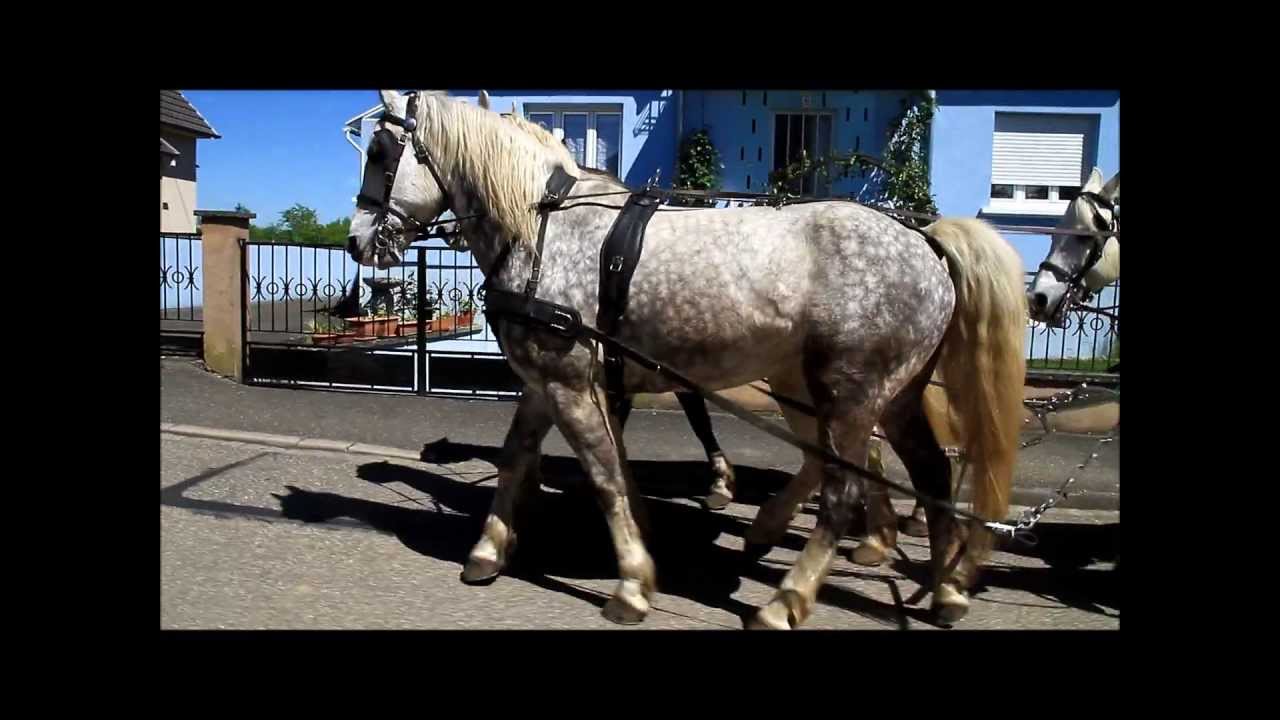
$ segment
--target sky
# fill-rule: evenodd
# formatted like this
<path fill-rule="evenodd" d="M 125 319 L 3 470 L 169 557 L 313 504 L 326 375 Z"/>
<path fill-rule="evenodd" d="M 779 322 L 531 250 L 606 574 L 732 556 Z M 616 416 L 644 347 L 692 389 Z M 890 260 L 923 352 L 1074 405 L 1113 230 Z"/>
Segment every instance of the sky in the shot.
<path fill-rule="evenodd" d="M 297 202 L 315 209 L 322 223 L 351 215 L 359 185 L 359 156 L 340 131 L 347 120 L 380 103 L 376 90 L 351 91 L 183 91 L 186 96 L 222 137 L 199 141 L 197 205 L 202 209 L 232 209 L 239 202 L 257 214 L 254 224 L 265 225 L 279 220 L 280 213 Z"/>

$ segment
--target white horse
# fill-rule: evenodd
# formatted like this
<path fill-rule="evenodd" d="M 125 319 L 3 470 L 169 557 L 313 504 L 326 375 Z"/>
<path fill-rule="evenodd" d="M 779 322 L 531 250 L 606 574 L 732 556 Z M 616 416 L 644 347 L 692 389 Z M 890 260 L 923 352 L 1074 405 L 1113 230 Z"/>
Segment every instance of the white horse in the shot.
<path fill-rule="evenodd" d="M 921 493 L 950 499 L 950 467 L 923 414 L 921 397 L 936 366 L 947 376 L 971 380 L 948 388 L 951 403 L 970 429 L 965 443 L 978 516 L 1003 520 L 1020 427 L 1026 301 L 1020 261 L 1015 251 L 983 221 L 944 218 L 920 233 L 864 206 L 832 201 L 773 208 L 710 209 L 660 208 L 649 223 L 618 339 L 713 391 L 768 377 L 775 390 L 815 408 L 816 418 L 783 409 L 795 434 L 845 462 L 866 465 L 871 430 L 878 420 Z M 599 248 L 622 203 L 600 195 L 627 191 L 615 180 L 581 173 L 565 149 L 547 147 L 491 111 L 439 94 L 382 92 L 385 113 L 378 126 L 351 228 L 349 251 L 361 265 L 395 265 L 421 226 L 449 208 L 459 220 L 460 233 L 487 278 L 486 305 L 507 297 L 506 310 L 490 317 L 513 369 L 526 383 L 499 464 L 499 485 L 482 536 L 469 555 L 461 577 L 472 584 L 493 581 L 515 549 L 514 507 L 552 423 L 573 448 L 600 497 L 612 536 L 621 579 L 603 614 L 616 622 L 639 622 L 649 611 L 657 575 L 641 533 L 643 504 L 634 495 L 616 418 L 605 407 L 599 347 L 559 317 L 595 318 L 600 279 Z M 862 489 L 854 474 L 831 462 L 808 462 L 823 485 L 817 526 L 772 600 L 747 622 L 750 627 L 792 628 L 808 617 Z M 945 622 L 967 613 L 966 589 L 991 541 L 985 532 L 971 533 L 962 558 L 957 524 L 949 513 L 929 506 L 935 608 Z M 628 360 L 623 375 L 624 393 L 671 391 L 679 385 Z M 568 196 L 546 203 L 550 182 L 576 177 Z"/>
<path fill-rule="evenodd" d="M 1115 236 L 1101 237 L 1058 233 L 1053 235 L 1050 249 L 1027 291 L 1031 318 L 1054 325 L 1060 324 L 1074 299 L 1097 292 L 1120 278 L 1120 242 Z M 1120 196 L 1120 176 L 1118 172 L 1104 184 L 1102 172 L 1095 166 L 1077 198 L 1071 201 L 1055 229 L 1103 233 L 1117 228 Z M 868 489 L 867 537 L 851 552 L 851 561 L 874 567 L 885 561 L 897 541 L 898 523 L 887 493 Z M 945 447 L 959 448 L 965 444 L 963 423 L 950 406 L 946 392 L 940 387 L 931 385 L 924 392 L 925 410 L 938 441 Z M 917 503 L 909 517 L 903 519 L 902 532 L 922 538 L 928 534 L 924 505 Z M 964 464 L 962 456 L 953 468 L 959 477 L 963 475 Z"/>

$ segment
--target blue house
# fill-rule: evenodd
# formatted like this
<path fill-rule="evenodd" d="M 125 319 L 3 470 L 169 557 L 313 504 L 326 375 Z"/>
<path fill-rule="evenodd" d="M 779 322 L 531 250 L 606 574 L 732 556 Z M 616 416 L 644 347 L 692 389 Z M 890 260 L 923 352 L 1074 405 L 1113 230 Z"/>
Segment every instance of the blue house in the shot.
<path fill-rule="evenodd" d="M 801 157 L 853 152 L 882 157 L 890 127 L 909 99 L 908 91 L 868 90 L 488 90 L 491 109 L 540 122 L 564 141 L 580 165 L 610 171 L 637 188 L 658 174 L 660 186 L 670 187 L 677 167 L 680 140 L 704 128 L 721 158 L 719 189 L 729 192 L 761 192 L 767 190 L 769 174 Z M 1119 171 L 1119 91 L 934 90 L 937 108 L 927 140 L 931 190 L 942 215 L 983 218 L 997 225 L 1052 228 L 1095 166 L 1109 179 Z M 1028 328 L 1028 355 L 1039 359 L 1100 358 L 1093 369 L 1105 369 L 1113 360 L 1114 326 L 1108 321 L 1102 328 L 1080 325 L 1062 331 L 1032 323 Z M 815 196 L 851 196 L 874 200 L 877 178 L 860 171 L 824 182 L 806 179 L 792 191 Z M 1027 270 L 1035 269 L 1048 252 L 1050 235 L 1003 232 L 1018 251 Z M 344 129 L 351 144 L 362 152 L 382 107 L 376 106 L 349 121 Z M 1098 299 L 1102 305 L 1118 304 L 1118 288 L 1107 288 Z M 479 90 L 454 90 L 453 95 L 475 103 Z"/>
<path fill-rule="evenodd" d="M 1120 171 L 1119 158 L 1120 99 L 1118 91 L 1041 90 L 1033 91 L 977 91 L 941 90 L 936 93 L 938 108 L 931 128 L 930 179 L 937 206 L 942 215 L 977 217 L 1002 225 L 1054 227 L 1094 167 L 1098 167 L 1107 180 Z M 1027 269 L 1034 269 L 1048 252 L 1049 235 L 1005 234 L 1020 252 Z"/>
<path fill-rule="evenodd" d="M 581 165 L 611 171 L 632 186 L 641 186 L 657 174 L 662 187 L 672 186 L 681 138 L 705 128 L 721 157 L 720 189 L 729 192 L 764 192 L 770 172 L 794 162 L 803 151 L 811 157 L 852 151 L 881 156 L 891 121 L 903 110 L 907 91 L 870 90 L 489 90 L 492 110 L 517 114 L 547 127 L 563 140 Z M 982 218 L 1001 224 L 1053 226 L 1095 165 L 1108 177 L 1119 171 L 1119 91 L 979 91 L 939 90 L 934 93 L 938 106 L 930 137 L 930 178 L 935 201 L 942 214 Z M 820 196 L 860 196 L 874 180 L 861 171 L 826 183 L 805 179 L 797 192 Z M 1010 235 L 1029 269 L 1036 266 L 1048 250 L 1048 235 Z M 345 130 L 352 145 L 362 151 L 381 107 L 375 107 L 348 122 Z M 454 90 L 454 95 L 475 103 L 479 90 Z"/>
<path fill-rule="evenodd" d="M 813 156 L 834 152 L 857 151 L 877 155 L 883 149 L 886 125 L 901 109 L 902 91 L 774 90 L 517 90 L 487 89 L 493 111 L 517 114 L 544 125 L 565 141 L 581 165 L 611 171 L 630 185 L 643 185 L 657 173 L 660 186 L 670 187 L 675 171 L 680 140 L 692 131 L 706 128 L 722 159 L 721 190 L 756 193 L 765 189 L 769 172 L 797 160 L 802 150 Z M 861 190 L 866 180 L 860 175 L 838 180 L 825 187 L 802 187 L 804 194 L 844 195 Z M 346 129 L 354 145 L 367 141 L 380 108 L 375 107 L 348 122 Z M 451 94 L 475 102 L 479 90 L 456 90 Z"/>

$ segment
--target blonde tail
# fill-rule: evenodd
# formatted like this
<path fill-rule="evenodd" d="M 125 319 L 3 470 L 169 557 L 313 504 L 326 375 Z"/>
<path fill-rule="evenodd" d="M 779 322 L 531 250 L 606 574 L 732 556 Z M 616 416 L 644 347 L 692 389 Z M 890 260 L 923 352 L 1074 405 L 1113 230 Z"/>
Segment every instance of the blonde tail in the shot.
<path fill-rule="evenodd" d="M 1007 513 L 1021 425 L 1025 364 L 1024 342 L 1027 313 L 1022 263 L 1016 251 L 984 221 L 965 218 L 943 218 L 925 229 L 942 244 L 956 289 L 956 308 L 942 346 L 939 371 L 946 380 L 945 395 L 949 405 L 944 412 L 931 413 L 935 429 L 941 424 L 934 419 L 946 418 L 966 461 L 972 485 L 973 512 L 989 520 L 1002 521 Z M 974 566 L 981 563 L 992 546 L 990 532 L 973 529 L 968 534 L 969 558 Z"/>

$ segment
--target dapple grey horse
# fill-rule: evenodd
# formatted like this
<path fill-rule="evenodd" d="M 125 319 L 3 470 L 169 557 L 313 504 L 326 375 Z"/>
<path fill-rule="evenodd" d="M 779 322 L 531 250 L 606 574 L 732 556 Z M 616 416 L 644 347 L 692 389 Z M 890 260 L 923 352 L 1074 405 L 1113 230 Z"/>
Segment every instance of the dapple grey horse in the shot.
<path fill-rule="evenodd" d="M 969 381 L 950 386 L 947 394 L 969 432 L 965 449 L 974 483 L 974 512 L 990 520 L 1003 519 L 1020 428 L 1026 306 L 1020 261 L 1015 251 L 986 224 L 973 219 L 943 219 L 926 228 L 927 237 L 867 208 L 844 201 L 771 208 L 711 209 L 662 208 L 650 221 L 618 338 L 713 391 L 768 377 L 774 390 L 814 407 L 816 417 L 786 411 L 792 431 L 845 461 L 865 466 L 871 431 L 877 420 L 920 491 L 948 501 L 950 467 L 922 411 L 921 396 L 934 369 Z M 385 268 L 398 262 L 419 226 L 450 208 L 460 220 L 460 232 L 493 289 L 519 294 L 532 274 L 541 223 L 545 223 L 538 297 L 594 318 L 597 307 L 600 245 L 622 203 L 601 197 L 575 202 L 574 197 L 627 190 L 614 181 L 580 174 L 568 151 L 545 146 L 494 112 L 438 93 L 416 93 L 412 115 L 408 97 L 383 90 L 382 144 L 402 152 L 384 152 L 365 168 L 387 180 L 380 200 L 362 193 L 351 225 L 350 252 L 359 263 Z M 573 449 L 597 491 L 610 529 L 621 578 L 603 613 L 614 622 L 637 623 L 650 611 L 656 572 L 641 533 L 643 505 L 634 493 L 618 428 L 604 401 L 600 347 L 582 337 L 572 338 L 502 315 L 493 321 L 513 369 L 526 383 L 499 464 L 498 488 L 483 532 L 461 572 L 464 582 L 492 582 L 515 550 L 514 504 L 553 423 Z M 749 627 L 790 628 L 808 618 L 863 487 L 856 475 L 830 463 L 808 463 L 822 478 L 817 526 L 771 601 L 746 622 Z M 985 531 L 969 532 L 964 557 L 957 557 L 963 527 L 941 509 L 929 514 L 934 607 L 945 622 L 967 613 L 966 589 L 991 541 Z M 626 393 L 672 391 L 677 385 L 628 361 L 624 377 Z M 537 207 L 555 171 L 579 178 L 567 202 L 545 216 Z"/>

